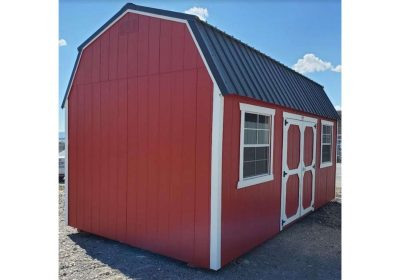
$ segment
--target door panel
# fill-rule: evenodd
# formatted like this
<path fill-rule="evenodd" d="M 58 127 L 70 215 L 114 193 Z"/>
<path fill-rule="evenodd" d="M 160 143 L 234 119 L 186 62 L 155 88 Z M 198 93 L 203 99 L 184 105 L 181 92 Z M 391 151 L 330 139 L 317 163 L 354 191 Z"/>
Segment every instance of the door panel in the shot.
<path fill-rule="evenodd" d="M 289 129 L 288 130 L 288 137 L 287 158 L 287 164 L 289 169 L 295 169 L 299 167 L 300 161 L 300 139 L 301 135 L 300 131 L 299 126 L 295 125 L 290 125 Z"/>
<path fill-rule="evenodd" d="M 312 206 L 312 197 L 313 189 L 312 182 L 313 176 L 312 171 L 308 171 L 304 173 L 303 178 L 303 190 L 302 205 L 303 209 L 306 209 Z"/>
<path fill-rule="evenodd" d="M 285 209 L 287 218 L 290 218 L 298 214 L 299 204 L 299 182 L 300 184 L 299 176 L 296 174 L 289 176 L 286 185 L 286 209 Z"/>
<path fill-rule="evenodd" d="M 315 178 L 316 133 L 316 126 L 317 120 L 298 115 L 284 113 L 283 137 L 282 174 L 281 212 L 281 229 L 288 224 L 310 211 L 314 210 Z"/>
<path fill-rule="evenodd" d="M 313 128 L 309 126 L 306 126 L 304 132 L 304 162 L 305 166 L 309 166 L 312 165 L 313 157 L 313 150 L 314 140 L 313 142 L 314 135 Z"/>

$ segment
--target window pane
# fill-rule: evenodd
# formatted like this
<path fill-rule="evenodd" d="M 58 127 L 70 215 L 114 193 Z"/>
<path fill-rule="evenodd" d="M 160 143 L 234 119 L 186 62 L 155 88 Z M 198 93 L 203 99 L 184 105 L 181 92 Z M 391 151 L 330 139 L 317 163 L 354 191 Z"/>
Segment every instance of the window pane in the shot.
<path fill-rule="evenodd" d="M 246 113 L 245 114 L 245 128 L 256 128 L 257 126 L 257 116 L 256 114 Z"/>
<path fill-rule="evenodd" d="M 331 145 L 323 145 L 322 148 L 322 163 L 327 162 L 331 162 Z"/>
<path fill-rule="evenodd" d="M 259 115 L 258 118 L 259 116 L 258 124 L 258 128 L 264 129 L 269 128 L 269 124 L 270 120 L 269 122 L 270 117 L 269 116 Z"/>
<path fill-rule="evenodd" d="M 251 162 L 244 162 L 243 165 L 243 176 L 244 178 L 248 177 L 255 176 L 255 162 L 253 161 Z"/>
<path fill-rule="evenodd" d="M 245 147 L 244 150 L 244 161 L 254 161 L 256 158 L 256 148 L 254 147 Z"/>
<path fill-rule="evenodd" d="M 257 160 L 266 159 L 267 157 L 267 147 L 258 147 L 256 148 L 255 149 L 255 160 Z"/>
<path fill-rule="evenodd" d="M 268 172 L 267 169 L 267 161 L 266 159 L 264 160 L 257 161 L 255 162 L 256 164 L 255 166 L 256 170 L 256 175 L 266 174 Z"/>
<path fill-rule="evenodd" d="M 258 137 L 258 144 L 269 144 L 269 130 L 259 130 L 257 131 Z"/>
<path fill-rule="evenodd" d="M 333 127 L 332 126 L 328 126 L 327 134 L 330 136 L 332 135 L 332 131 Z"/>
<path fill-rule="evenodd" d="M 245 129 L 244 132 L 244 144 L 257 144 L 257 130 L 249 129 Z"/>

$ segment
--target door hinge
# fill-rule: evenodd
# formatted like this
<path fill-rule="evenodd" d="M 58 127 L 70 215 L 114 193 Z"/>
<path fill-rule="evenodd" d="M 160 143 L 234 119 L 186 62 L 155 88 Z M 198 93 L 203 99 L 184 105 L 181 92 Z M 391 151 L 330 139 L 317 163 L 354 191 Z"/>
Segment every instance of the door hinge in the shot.
<path fill-rule="evenodd" d="M 286 221 L 282 219 L 281 221 L 282 227 L 283 225 L 285 222 Z"/>
<path fill-rule="evenodd" d="M 317 124 L 315 124 L 314 127 L 317 128 Z"/>
<path fill-rule="evenodd" d="M 312 167 L 315 169 L 315 163 Z"/>
<path fill-rule="evenodd" d="M 285 118 L 285 127 L 288 123 L 288 122 Z"/>
<path fill-rule="evenodd" d="M 285 171 L 283 171 L 283 177 L 285 177 L 288 173 Z"/>

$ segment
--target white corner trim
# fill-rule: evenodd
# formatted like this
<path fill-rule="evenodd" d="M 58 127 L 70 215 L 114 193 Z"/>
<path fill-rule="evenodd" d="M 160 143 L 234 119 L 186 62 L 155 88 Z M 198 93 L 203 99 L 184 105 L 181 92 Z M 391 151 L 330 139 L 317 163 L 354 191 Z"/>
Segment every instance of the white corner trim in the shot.
<path fill-rule="evenodd" d="M 214 84 L 213 91 L 213 102 L 212 125 L 212 144 L 211 167 L 211 207 L 210 211 L 211 215 L 210 222 L 210 269 L 217 270 L 221 268 L 221 215 L 222 193 L 222 150 L 223 128 L 223 120 L 224 100 L 215 82 Z"/>
<path fill-rule="evenodd" d="M 69 221 L 68 218 L 69 217 L 68 210 L 68 150 L 68 103 L 68 99 L 67 97 L 65 104 L 65 148 L 64 173 L 65 173 L 64 178 L 64 199 L 65 219 L 66 224 L 67 226 Z"/>
<path fill-rule="evenodd" d="M 333 147 L 333 136 L 334 132 L 333 130 L 334 122 L 325 120 L 321 120 L 321 124 L 320 135 L 321 135 L 320 140 L 320 169 L 330 167 L 333 165 L 333 158 L 332 160 L 333 154 L 333 148 L 337 149 L 335 148 L 337 147 Z M 330 126 L 332 127 L 332 131 L 331 148 L 331 158 L 330 162 L 322 162 L 322 153 L 323 141 L 322 137 L 323 133 L 323 128 L 324 124 L 326 126 Z"/>
<path fill-rule="evenodd" d="M 247 187 L 270 181 L 274 179 L 273 173 L 274 151 L 274 135 L 275 109 L 247 104 L 245 103 L 240 103 L 241 118 L 240 131 L 240 151 L 239 174 L 239 180 L 237 184 L 238 189 Z M 270 144 L 270 174 L 262 175 L 257 176 L 248 178 L 243 178 L 243 162 L 244 140 L 244 118 L 245 113 L 252 113 L 271 116 Z"/>

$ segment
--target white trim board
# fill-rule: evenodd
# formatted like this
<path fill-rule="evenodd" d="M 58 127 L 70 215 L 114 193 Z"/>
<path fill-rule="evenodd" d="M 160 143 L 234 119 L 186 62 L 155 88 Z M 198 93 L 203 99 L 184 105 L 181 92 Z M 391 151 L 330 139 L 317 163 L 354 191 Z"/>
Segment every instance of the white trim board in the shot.
<path fill-rule="evenodd" d="M 334 132 L 333 130 L 334 122 L 325 120 L 321 120 L 320 139 L 320 168 L 323 169 L 321 168 L 331 167 L 333 164 L 333 151 L 334 147 L 336 149 L 333 144 L 333 140 Z M 332 127 L 331 144 L 331 158 L 330 162 L 322 162 L 322 157 L 323 139 L 323 128 L 324 124 L 326 126 L 330 126 Z M 336 160 L 335 161 L 336 163 Z"/>
<path fill-rule="evenodd" d="M 270 181 L 274 180 L 273 165 L 274 135 L 275 109 L 247 104 L 245 103 L 240 103 L 241 118 L 240 129 L 240 147 L 239 176 L 239 180 L 237 184 L 237 188 L 239 189 Z M 270 174 L 262 175 L 244 179 L 243 176 L 243 162 L 244 140 L 244 123 L 245 113 L 252 113 L 262 115 L 266 115 L 271 116 L 270 141 Z"/>
<path fill-rule="evenodd" d="M 283 112 L 283 128 L 282 163 L 282 172 L 287 175 L 282 177 L 281 188 L 281 215 L 280 230 L 282 230 L 284 226 L 290 223 L 314 209 L 315 195 L 315 187 L 316 171 L 315 167 L 316 163 L 316 143 L 317 127 L 316 129 L 317 119 L 305 117 L 304 116 Z M 291 125 L 299 126 L 300 134 L 300 157 L 298 166 L 294 169 L 289 169 L 287 162 L 287 154 L 288 132 Z M 297 175 L 299 182 L 298 207 L 296 213 L 288 218 L 286 214 L 286 191 L 288 178 L 292 175 Z M 312 127 L 313 131 L 313 156 L 312 163 L 305 167 L 304 158 L 304 135 L 306 127 Z M 304 173 L 309 171 L 312 173 L 312 194 L 310 206 L 306 208 L 303 207 L 303 179 Z"/>
<path fill-rule="evenodd" d="M 188 20 L 154 14 L 130 9 L 128 9 L 100 32 L 100 33 L 84 46 L 80 52 L 78 62 L 71 81 L 71 86 L 68 90 L 66 100 L 66 104 L 67 104 L 70 91 L 80 62 L 80 58 L 85 48 L 100 36 L 120 19 L 128 13 L 133 13 L 172 21 L 184 23 L 187 27 L 198 50 L 210 77 L 213 82 L 213 101 L 212 124 L 211 171 L 210 208 L 210 269 L 217 270 L 221 268 L 221 196 L 222 166 L 222 148 L 223 126 L 223 117 L 224 99 L 202 51 L 190 26 Z"/>
<path fill-rule="evenodd" d="M 222 193 L 222 161 L 223 125 L 224 99 L 218 88 L 216 83 L 214 83 L 213 98 L 212 133 L 212 141 L 211 180 L 211 196 L 210 203 L 211 207 L 210 228 L 210 269 L 217 270 L 221 267 L 221 215 Z"/>
<path fill-rule="evenodd" d="M 68 132 L 69 128 L 68 123 L 68 100 L 66 100 L 65 107 L 65 149 L 64 170 L 64 174 L 65 172 L 64 179 L 64 197 L 65 221 L 67 226 L 69 222 L 68 205 L 68 155 L 69 151 L 68 146 L 68 136 L 69 138 Z"/>
<path fill-rule="evenodd" d="M 306 121 L 310 122 L 317 123 L 318 119 L 316 118 L 309 117 L 296 114 L 285 112 L 283 112 L 283 118 L 287 118 L 292 119 Z"/>

